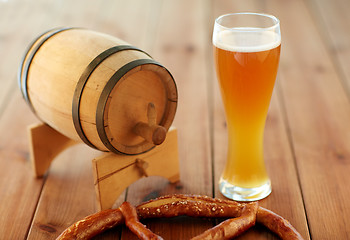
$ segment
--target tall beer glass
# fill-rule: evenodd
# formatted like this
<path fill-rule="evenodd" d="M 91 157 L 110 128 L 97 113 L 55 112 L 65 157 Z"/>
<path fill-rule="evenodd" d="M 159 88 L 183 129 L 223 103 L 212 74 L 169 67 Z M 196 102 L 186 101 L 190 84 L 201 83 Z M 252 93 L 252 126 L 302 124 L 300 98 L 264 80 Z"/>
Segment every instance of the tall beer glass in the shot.
<path fill-rule="evenodd" d="M 253 201 L 261 199 L 271 194 L 271 184 L 265 166 L 263 154 L 263 136 L 266 118 L 275 81 L 279 62 L 281 39 L 279 20 L 275 17 L 267 14 L 249 13 L 234 13 L 218 17 L 215 21 L 213 34 L 214 56 L 217 75 L 221 91 L 222 98 L 225 109 L 228 132 L 228 152 L 226 165 L 219 182 L 220 191 L 227 197 L 239 201 Z"/>

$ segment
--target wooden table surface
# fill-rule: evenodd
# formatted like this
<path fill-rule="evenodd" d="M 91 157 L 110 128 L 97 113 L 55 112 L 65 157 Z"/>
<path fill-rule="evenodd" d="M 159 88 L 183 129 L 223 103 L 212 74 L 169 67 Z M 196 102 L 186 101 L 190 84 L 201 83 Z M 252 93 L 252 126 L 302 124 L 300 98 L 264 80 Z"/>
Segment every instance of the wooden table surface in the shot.
<path fill-rule="evenodd" d="M 17 69 L 26 48 L 33 39 L 45 31 L 56 27 L 67 26 L 84 27 L 116 36 L 146 51 L 170 70 L 176 80 L 179 94 L 178 110 L 173 124 L 178 130 L 178 141 L 181 181 L 173 185 L 161 177 L 143 178 L 130 186 L 119 198 L 116 204 L 126 200 L 135 205 L 147 199 L 171 193 L 192 193 L 224 198 L 218 190 L 218 181 L 225 161 L 226 151 L 226 129 L 224 113 L 214 71 L 211 40 L 214 19 L 223 13 L 246 11 L 271 13 L 281 20 L 282 50 L 279 71 L 267 119 L 264 145 L 266 162 L 272 182 L 273 193 L 259 204 L 274 211 L 289 220 L 305 239 L 350 239 L 350 224 L 347 219 L 350 215 L 350 54 L 350 0 L 249 0 L 245 1 L 209 0 L 152 0 L 58 1 L 0 0 L 0 206 L 0 239 L 54 239 L 67 227 L 74 222 L 97 211 L 92 173 L 91 159 L 102 154 L 81 143 L 63 152 L 55 159 L 46 175 L 38 179 L 33 177 L 29 158 L 27 126 L 39 122 L 22 98 L 16 80 Z M 214 225 L 214 221 L 181 217 L 176 219 L 146 221 L 147 226 L 166 239 L 189 239 Z M 263 227 L 256 226 L 237 239 L 279 239 Z M 136 239 L 125 227 L 118 227 L 101 235 L 95 239 Z"/>

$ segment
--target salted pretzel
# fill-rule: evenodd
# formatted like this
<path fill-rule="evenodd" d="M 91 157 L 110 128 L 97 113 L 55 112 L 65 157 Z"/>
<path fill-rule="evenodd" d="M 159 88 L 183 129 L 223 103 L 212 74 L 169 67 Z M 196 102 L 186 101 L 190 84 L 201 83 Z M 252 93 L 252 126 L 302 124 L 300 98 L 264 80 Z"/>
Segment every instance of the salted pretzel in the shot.
<path fill-rule="evenodd" d="M 217 199 L 205 196 L 176 194 L 160 197 L 146 202 L 134 207 L 128 202 L 124 202 L 119 208 L 106 210 L 100 212 L 89 216 L 67 228 L 56 240 L 81 239 L 89 239 L 106 230 L 121 224 L 125 223 L 128 228 L 141 239 L 162 239 L 161 237 L 153 233 L 142 224 L 138 219 L 155 218 L 166 218 L 179 216 L 183 215 L 191 217 L 211 217 L 229 218 L 218 225 L 191 239 L 194 240 L 211 240 L 230 239 L 241 234 L 257 223 L 264 225 L 284 240 L 302 240 L 303 238 L 287 220 L 269 210 L 258 206 L 258 202 L 246 203 L 239 203 L 234 201 Z"/>
<path fill-rule="evenodd" d="M 158 240 L 162 240 L 164 239 L 149 230 L 146 226 L 139 222 L 138 216 L 137 213 L 136 208 L 132 206 L 129 202 L 124 202 L 119 208 L 123 215 L 125 220 L 125 225 L 135 234 L 142 240 L 147 240 L 151 239 Z"/>

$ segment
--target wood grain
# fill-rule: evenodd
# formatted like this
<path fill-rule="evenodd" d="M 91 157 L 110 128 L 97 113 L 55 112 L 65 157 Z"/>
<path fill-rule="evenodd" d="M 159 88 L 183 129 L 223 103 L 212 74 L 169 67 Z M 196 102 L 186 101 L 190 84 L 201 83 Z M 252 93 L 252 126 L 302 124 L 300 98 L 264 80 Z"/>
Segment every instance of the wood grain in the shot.
<path fill-rule="evenodd" d="M 147 152 L 136 155 L 127 155 L 108 153 L 94 159 L 92 163 L 93 165 L 94 182 L 97 198 L 97 203 L 100 210 L 112 208 L 119 195 L 130 185 L 143 177 L 156 176 L 160 176 L 168 179 L 170 183 L 175 183 L 179 181 L 179 164 L 177 136 L 177 132 L 176 128 L 171 128 L 167 135 L 166 141 L 161 145 Z"/>
<path fill-rule="evenodd" d="M 34 178 L 29 159 L 29 151 L 26 133 L 26 125 L 36 121 L 24 102 L 21 97 L 18 90 L 13 96 L 6 108 L 1 118 L 0 130 L 1 134 L 0 143 L 0 174 L 1 178 L 0 185 L 0 230 L 1 236 L 8 236 L 13 239 L 24 239 L 30 226 L 31 220 L 34 214 L 43 183 L 46 179 L 38 179 Z M 22 118 L 24 113 L 27 118 Z M 16 124 L 12 124 L 15 120 Z"/>
<path fill-rule="evenodd" d="M 349 67 L 350 59 L 350 33 L 346 30 L 350 21 L 350 16 L 347 11 L 350 7 L 350 2 L 345 0 L 339 0 L 335 3 L 323 0 L 319 1 L 311 0 L 307 0 L 306 3 L 309 9 L 311 9 L 311 16 L 327 48 L 328 53 L 334 65 L 334 67 L 343 85 L 345 86 L 348 97 L 350 96 L 350 71 Z"/>
<path fill-rule="evenodd" d="M 37 124 L 28 126 L 28 139 L 30 155 L 30 160 L 32 164 L 33 172 L 34 176 L 39 177 L 43 177 L 54 159 L 58 155 L 63 151 L 73 145 L 77 144 L 78 142 L 72 140 L 63 135 L 55 130 L 44 123 Z"/>
<path fill-rule="evenodd" d="M 50 171 L 45 183 L 38 205 L 29 234 L 28 239 L 54 239 L 68 226 L 90 214 L 96 210 L 95 205 L 95 194 L 93 186 L 93 179 L 91 165 L 92 157 L 96 157 L 102 153 L 92 149 L 82 144 L 70 148 L 60 154 L 51 165 Z M 57 214 L 57 209 L 60 209 L 60 214 Z"/>
<path fill-rule="evenodd" d="M 350 191 L 345 182 L 349 181 L 348 169 L 350 148 L 346 143 L 350 140 L 350 132 L 345 129 L 350 120 L 350 108 L 349 101 L 332 62 L 332 58 L 329 54 L 322 38 L 308 13 L 307 6 L 301 1 L 286 2 L 287 6 L 277 0 L 274 5 L 275 10 L 280 12 L 281 16 L 282 28 L 289 30 L 284 32 L 285 36 L 285 49 L 284 56 L 280 71 L 282 92 L 295 156 L 312 239 L 346 239 L 349 234 L 349 223 L 342 217 L 349 215 L 350 207 L 349 203 Z M 327 203 L 327 211 L 320 211 L 320 207 Z M 300 16 L 296 19 L 292 12 L 298 12 Z M 298 29 L 294 26 L 304 26 Z"/>
<path fill-rule="evenodd" d="M 23 55 L 24 47 L 21 47 L 28 43 L 26 38 L 32 36 L 32 29 L 23 28 L 20 33 L 17 32 L 13 29 L 17 29 L 21 28 L 21 20 L 13 16 L 17 13 L 27 15 L 28 17 L 27 21 L 28 25 L 34 23 L 37 19 L 32 16 L 28 16 L 28 11 L 27 7 L 22 6 L 18 6 L 14 4 L 7 2 L 0 2 L 0 51 L 1 55 L 0 74 L 0 115 L 3 115 L 3 111 L 5 111 L 6 106 L 9 102 L 11 97 L 11 93 L 15 91 L 16 85 L 16 79 L 17 69 L 20 61 Z"/>
<path fill-rule="evenodd" d="M 25 46 L 30 38 L 35 35 L 32 29 L 24 27 L 21 19 L 16 17 L 17 14 L 27 16 L 26 23 L 30 25 L 43 20 L 41 16 L 35 17 L 29 14 L 29 10 L 25 4 L 19 6 L 15 3 L 9 2 L 0 2 L 0 51 L 1 55 L 0 74 L 0 130 L 1 134 L 0 141 L 0 174 L 1 178 L 0 185 L 0 236 L 5 236 L 11 239 L 25 239 L 31 223 L 43 185 L 45 179 L 35 179 L 32 174 L 30 162 L 28 161 L 29 155 L 27 139 L 26 126 L 37 121 L 24 102 L 17 87 L 16 75 L 19 62 L 22 57 Z M 38 14 L 37 9 L 33 9 L 33 14 Z M 16 31 L 16 29 L 21 29 L 21 31 Z"/>
<path fill-rule="evenodd" d="M 67 149 L 56 157 L 44 178 L 34 179 L 29 160 L 29 147 L 26 129 L 28 125 L 39 122 L 22 99 L 15 79 L 20 61 L 29 42 L 43 32 L 56 27 L 83 27 L 115 36 L 146 51 L 156 60 L 168 68 L 176 80 L 179 94 L 178 107 L 174 123 L 178 130 L 179 156 L 181 181 L 175 185 L 160 177 L 145 178 L 132 184 L 129 188 L 116 202 L 115 207 L 126 199 L 134 204 L 162 195 L 174 193 L 201 194 L 223 198 L 216 187 L 226 158 L 226 130 L 224 114 L 213 68 L 211 38 L 214 18 L 223 13 L 243 11 L 271 13 L 281 19 L 282 47 L 279 72 L 267 119 L 265 133 L 265 157 L 273 188 L 272 195 L 259 203 L 289 220 L 306 239 L 349 239 L 350 227 L 346 217 L 350 215 L 350 191 L 346 184 L 350 179 L 350 150 L 349 146 L 350 98 L 350 37 L 348 29 L 350 3 L 346 0 L 327 1 L 323 0 L 253 0 L 241 1 L 207 0 L 180 1 L 165 0 L 45 1 L 0 0 L 0 134 L 0 238 L 13 239 L 53 239 L 72 223 L 97 211 L 91 165 L 91 160 L 102 153 L 81 144 Z M 216 224 L 210 220 L 181 217 L 173 219 L 144 220 L 144 224 L 166 239 L 189 239 Z M 237 239 L 278 239 L 264 228 L 256 226 Z M 128 229 L 117 227 L 94 239 L 135 239 Z"/>

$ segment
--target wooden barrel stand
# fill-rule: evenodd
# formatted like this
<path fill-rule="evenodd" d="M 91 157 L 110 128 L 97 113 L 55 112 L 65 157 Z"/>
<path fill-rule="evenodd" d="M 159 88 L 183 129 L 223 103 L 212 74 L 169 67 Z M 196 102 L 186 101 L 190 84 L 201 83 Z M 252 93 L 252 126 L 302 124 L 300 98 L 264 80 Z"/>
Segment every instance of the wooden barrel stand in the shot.
<path fill-rule="evenodd" d="M 100 210 L 112 208 L 119 195 L 131 184 L 144 177 L 153 176 L 161 176 L 168 179 L 172 184 L 180 180 L 178 156 L 177 131 L 176 127 L 171 127 L 169 130 L 163 143 L 147 152 L 136 155 L 127 155 L 108 152 L 99 157 L 92 160 L 92 166 L 95 190 L 96 191 L 97 207 Z M 42 177 L 49 168 L 51 163 L 59 153 L 71 146 L 80 142 L 71 139 L 63 135 L 46 124 L 42 123 L 34 126 L 29 126 L 29 135 L 31 162 L 35 176 Z"/>

